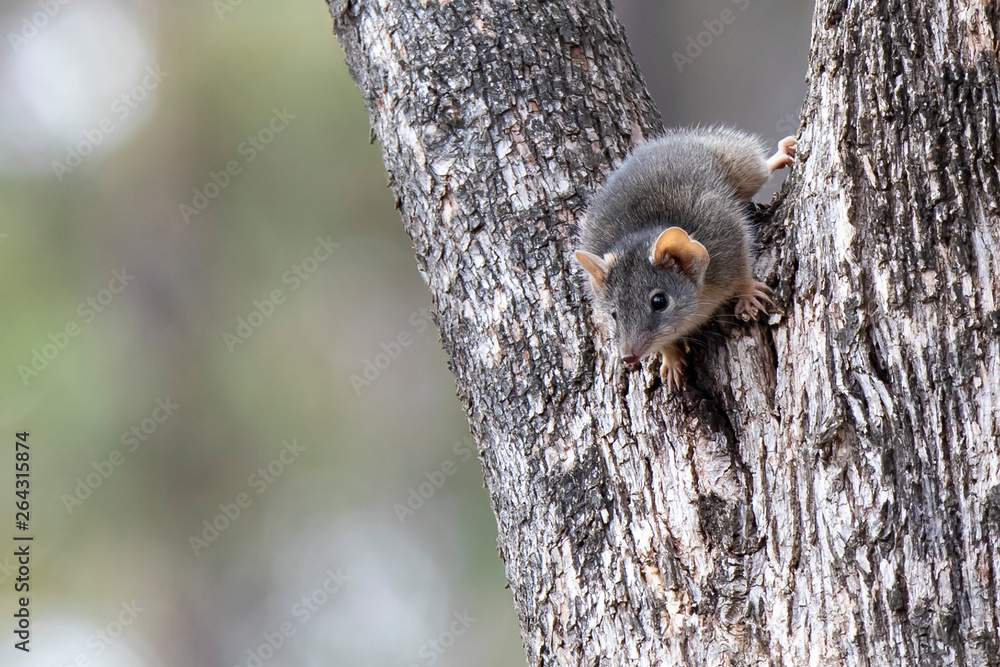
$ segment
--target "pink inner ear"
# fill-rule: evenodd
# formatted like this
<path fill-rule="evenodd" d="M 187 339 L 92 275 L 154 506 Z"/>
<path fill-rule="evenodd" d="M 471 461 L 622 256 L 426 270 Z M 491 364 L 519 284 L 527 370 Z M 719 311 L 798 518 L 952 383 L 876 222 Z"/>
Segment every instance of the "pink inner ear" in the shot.
<path fill-rule="evenodd" d="M 676 264 L 681 271 L 695 282 L 700 283 L 708 266 L 709 258 L 707 251 L 701 243 L 691 239 L 685 231 L 677 227 L 673 227 L 663 231 L 657 239 L 650 258 L 654 265 L 663 266 L 671 263 Z"/>
<path fill-rule="evenodd" d="M 585 251 L 576 251 L 575 258 L 588 273 L 591 279 L 598 285 L 603 285 L 609 265 L 606 259 Z"/>
<path fill-rule="evenodd" d="M 651 254 L 651 259 L 654 264 L 661 264 L 668 260 L 672 260 L 685 267 L 689 260 L 691 241 L 687 233 L 679 227 L 672 227 L 665 230 L 656 238 Z"/>

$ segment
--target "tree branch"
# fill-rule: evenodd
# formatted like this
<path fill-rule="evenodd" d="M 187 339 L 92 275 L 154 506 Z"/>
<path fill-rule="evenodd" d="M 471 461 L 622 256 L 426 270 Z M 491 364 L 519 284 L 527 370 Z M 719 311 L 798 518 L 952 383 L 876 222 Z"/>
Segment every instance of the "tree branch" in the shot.
<path fill-rule="evenodd" d="M 660 388 L 655 366 L 628 373 L 615 358 L 571 263 L 576 219 L 608 170 L 661 125 L 609 4 L 596 0 L 573 3 L 386 0 L 332 0 L 336 31 L 365 100 L 419 265 L 432 295 L 445 348 L 479 448 L 530 665 L 999 664 L 997 577 L 1000 567 L 1000 389 L 1000 225 L 997 214 L 997 6 L 956 0 L 818 1 L 799 159 L 775 217 L 763 226 L 757 275 L 776 287 L 782 312 L 769 325 L 730 326 L 731 308 L 694 340 L 687 389 L 675 397 Z"/>

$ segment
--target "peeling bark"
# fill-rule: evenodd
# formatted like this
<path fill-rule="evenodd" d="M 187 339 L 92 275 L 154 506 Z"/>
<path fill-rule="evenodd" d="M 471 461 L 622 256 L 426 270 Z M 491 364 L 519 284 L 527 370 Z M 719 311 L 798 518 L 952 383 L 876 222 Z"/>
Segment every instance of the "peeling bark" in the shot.
<path fill-rule="evenodd" d="M 480 452 L 529 665 L 1000 665 L 1000 305 L 1000 257 L 997 5 L 969 0 L 818 1 L 798 160 L 777 209 L 762 216 L 757 276 L 775 288 L 779 307 L 768 323 L 733 325 L 732 307 L 693 341 L 686 391 L 671 396 L 660 386 L 655 361 L 632 373 L 622 367 L 596 321 L 571 258 L 576 221 L 604 176 L 638 142 L 663 128 L 607 1 L 569 3 L 390 0 L 330 0 L 336 31 L 366 102 L 403 218 L 438 313 L 438 324 Z"/>

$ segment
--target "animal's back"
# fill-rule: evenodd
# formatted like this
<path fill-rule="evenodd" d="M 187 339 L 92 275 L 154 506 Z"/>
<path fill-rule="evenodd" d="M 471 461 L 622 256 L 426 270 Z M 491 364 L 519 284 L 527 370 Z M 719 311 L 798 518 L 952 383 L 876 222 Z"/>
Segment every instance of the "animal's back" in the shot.
<path fill-rule="evenodd" d="M 611 252 L 627 237 L 640 233 L 655 234 L 667 227 L 678 226 L 704 245 L 717 264 L 735 252 L 746 251 L 749 243 L 745 219 L 746 200 L 762 185 L 768 174 L 760 141 L 737 130 L 717 129 L 713 130 L 678 130 L 642 144 L 633 151 L 602 187 L 589 209 L 583 225 L 582 246 L 599 255 Z"/>

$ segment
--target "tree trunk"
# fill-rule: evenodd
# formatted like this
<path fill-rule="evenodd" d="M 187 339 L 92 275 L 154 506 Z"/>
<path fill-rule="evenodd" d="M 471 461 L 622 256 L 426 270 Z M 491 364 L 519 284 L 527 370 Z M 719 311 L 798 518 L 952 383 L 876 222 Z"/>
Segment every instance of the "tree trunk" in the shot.
<path fill-rule="evenodd" d="M 754 326 L 717 324 L 693 340 L 686 390 L 673 396 L 661 388 L 653 361 L 640 371 L 625 371 L 594 319 L 572 256 L 576 221 L 604 176 L 633 146 L 662 127 L 607 0 L 494 2 L 467 0 L 330 0 L 337 33 L 366 102 L 406 227 L 438 312 L 438 323 L 481 456 L 499 528 L 499 542 L 530 665 L 1000 665 L 1000 259 L 997 4 L 958 0 L 818 1 L 798 160 L 776 212 L 762 221 L 757 276 L 776 288 L 777 316 Z"/>

